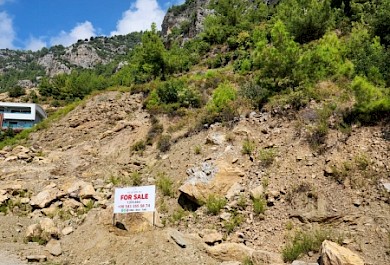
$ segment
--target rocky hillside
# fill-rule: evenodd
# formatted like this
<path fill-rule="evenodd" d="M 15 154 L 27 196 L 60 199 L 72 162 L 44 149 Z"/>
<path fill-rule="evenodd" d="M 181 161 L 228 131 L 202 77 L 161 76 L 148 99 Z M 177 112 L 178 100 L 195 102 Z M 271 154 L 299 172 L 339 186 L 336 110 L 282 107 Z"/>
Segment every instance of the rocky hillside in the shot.
<path fill-rule="evenodd" d="M 76 43 L 68 47 L 64 47 L 61 45 L 54 46 L 48 49 L 44 48 L 36 52 L 4 49 L 0 50 L 0 91 L 7 90 L 17 85 L 27 88 L 37 86 L 39 79 L 43 76 L 47 76 L 51 77 L 63 73 L 68 74 L 74 69 L 90 69 L 100 65 L 104 65 L 114 61 L 118 64 L 140 41 L 141 37 L 141 33 L 133 33 L 128 35 L 109 37 L 91 37 L 90 39 L 80 40 Z"/>
<path fill-rule="evenodd" d="M 0 151 L 0 247 L 7 255 L 16 254 L 23 260 L 47 260 L 60 264 L 126 264 L 136 262 L 146 264 L 292 264 L 282 260 L 299 235 L 309 237 L 313 240 L 327 239 L 340 243 L 344 248 L 324 243 L 321 254 L 313 250 L 301 255 L 293 264 L 316 264 L 318 256 L 325 258 L 343 255 L 359 264 L 389 264 L 390 199 L 389 128 L 384 126 L 363 127 L 355 126 L 347 135 L 332 129 L 321 148 L 313 150 L 308 141 L 309 130 L 301 122 L 311 123 L 306 117 L 316 106 L 311 105 L 294 115 L 279 114 L 275 112 L 253 112 L 241 117 L 229 128 L 217 123 L 199 133 L 188 133 L 192 120 L 181 121 L 163 116 L 151 116 L 142 109 L 142 95 L 117 92 L 100 93 L 84 102 L 66 116 L 43 131 L 32 134 L 25 146 L 7 147 Z M 157 185 L 155 228 L 151 227 L 153 215 L 119 215 L 112 225 L 113 188 L 132 185 Z M 170 148 L 161 149 L 161 140 L 166 133 L 171 133 Z M 150 140 L 151 144 L 141 147 L 140 142 Z"/>

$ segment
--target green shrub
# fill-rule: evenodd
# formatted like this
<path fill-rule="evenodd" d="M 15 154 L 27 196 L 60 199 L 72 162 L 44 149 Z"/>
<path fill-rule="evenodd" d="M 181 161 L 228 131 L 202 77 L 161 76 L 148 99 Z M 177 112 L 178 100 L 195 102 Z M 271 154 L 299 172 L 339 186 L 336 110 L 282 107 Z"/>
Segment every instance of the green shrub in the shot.
<path fill-rule="evenodd" d="M 234 212 L 230 218 L 230 219 L 223 222 L 223 226 L 226 231 L 227 234 L 229 234 L 234 231 L 235 228 L 239 226 L 240 226 L 244 219 L 242 215 L 235 212 Z"/>
<path fill-rule="evenodd" d="M 365 122 L 372 122 L 382 118 L 386 118 L 390 112 L 390 92 L 383 89 L 377 87 L 367 81 L 364 77 L 356 76 L 352 82 L 351 87 L 355 93 L 356 101 L 357 101 L 354 107 L 355 114 L 359 120 L 360 119 Z"/>
<path fill-rule="evenodd" d="M 229 103 L 230 103 L 236 99 L 237 95 L 236 89 L 228 82 L 225 82 L 221 84 L 214 90 L 211 101 L 208 105 L 208 109 L 214 112 L 220 113 L 221 112 L 225 109 L 230 107 Z"/>
<path fill-rule="evenodd" d="M 137 171 L 133 172 L 130 176 L 131 181 L 132 179 L 132 185 L 135 186 L 140 186 L 142 183 L 142 175 L 138 172 Z"/>
<path fill-rule="evenodd" d="M 252 199 L 253 205 L 253 209 L 254 213 L 258 215 L 260 214 L 264 214 L 266 210 L 266 206 L 267 204 L 266 200 L 262 197 L 260 198 L 254 198 Z"/>
<path fill-rule="evenodd" d="M 194 153 L 198 155 L 199 153 L 200 155 L 202 150 L 200 145 L 196 145 L 194 148 Z"/>
<path fill-rule="evenodd" d="M 241 153 L 247 155 L 252 155 L 253 151 L 254 153 L 255 148 L 255 144 L 253 140 L 246 139 L 246 141 L 245 139 L 242 145 Z"/>
<path fill-rule="evenodd" d="M 162 194 L 165 196 L 173 197 L 175 193 L 173 187 L 173 182 L 170 177 L 169 177 L 164 173 L 159 173 L 158 176 L 156 183 L 157 187 L 161 190 Z"/>
<path fill-rule="evenodd" d="M 162 135 L 159 140 L 157 144 L 157 148 L 162 152 L 168 152 L 171 146 L 171 136 L 169 135 Z"/>
<path fill-rule="evenodd" d="M 273 162 L 275 160 L 276 154 L 276 150 L 273 148 L 269 148 L 267 149 L 261 149 L 259 152 L 258 158 L 260 161 L 261 165 L 266 166 L 270 166 Z"/>
<path fill-rule="evenodd" d="M 207 211 L 208 213 L 213 215 L 217 215 L 224 206 L 226 205 L 227 201 L 224 197 L 220 197 L 212 194 L 208 196 L 208 197 L 205 204 L 206 204 Z"/>
<path fill-rule="evenodd" d="M 145 150 L 146 146 L 145 142 L 146 141 L 140 140 L 136 142 L 131 146 L 131 149 L 132 151 L 141 152 Z"/>
<path fill-rule="evenodd" d="M 340 236 L 336 235 L 331 231 L 325 230 L 312 230 L 310 231 L 299 231 L 295 233 L 292 237 L 288 239 L 288 243 L 285 246 L 282 251 L 282 255 L 285 262 L 291 262 L 297 259 L 303 255 L 311 251 L 318 251 L 323 241 L 327 239 L 337 241 L 335 242 L 341 243 L 342 239 Z"/>

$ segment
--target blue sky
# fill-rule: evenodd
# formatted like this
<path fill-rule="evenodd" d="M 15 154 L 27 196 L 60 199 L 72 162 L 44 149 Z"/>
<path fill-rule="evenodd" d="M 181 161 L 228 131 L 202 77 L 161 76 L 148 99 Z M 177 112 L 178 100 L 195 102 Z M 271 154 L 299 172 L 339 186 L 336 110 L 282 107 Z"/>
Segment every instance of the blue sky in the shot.
<path fill-rule="evenodd" d="M 37 50 L 43 47 L 48 47 L 59 44 L 68 46 L 80 39 L 84 39 L 93 36 L 105 36 L 120 35 L 142 30 L 149 29 L 152 22 L 156 22 L 159 29 L 168 6 L 181 4 L 185 0 L 170 0 L 166 1 L 162 0 L 0 0 L 0 49 L 8 48 L 11 49 Z"/>

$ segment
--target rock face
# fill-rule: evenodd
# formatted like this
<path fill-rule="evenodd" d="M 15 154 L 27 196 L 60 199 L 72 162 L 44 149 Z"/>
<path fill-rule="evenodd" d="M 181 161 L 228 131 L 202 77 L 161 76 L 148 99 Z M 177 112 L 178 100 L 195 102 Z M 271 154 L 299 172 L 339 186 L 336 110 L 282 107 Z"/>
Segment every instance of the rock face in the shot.
<path fill-rule="evenodd" d="M 325 240 L 322 244 L 320 252 L 321 256 L 320 261 L 320 265 L 364 265 L 363 261 L 358 255 L 354 253 L 350 250 L 346 248 L 342 247 L 335 243 L 330 241 Z"/>
<path fill-rule="evenodd" d="M 181 29 L 183 38 L 193 38 L 203 30 L 203 22 L 206 16 L 213 12 L 207 8 L 207 7 L 211 0 L 196 0 L 194 1 L 188 1 L 180 6 L 177 6 L 169 9 L 164 18 L 162 25 L 162 33 L 165 38 L 169 37 L 169 36 L 175 28 L 177 29 Z M 189 25 L 184 29 L 183 25 Z"/>

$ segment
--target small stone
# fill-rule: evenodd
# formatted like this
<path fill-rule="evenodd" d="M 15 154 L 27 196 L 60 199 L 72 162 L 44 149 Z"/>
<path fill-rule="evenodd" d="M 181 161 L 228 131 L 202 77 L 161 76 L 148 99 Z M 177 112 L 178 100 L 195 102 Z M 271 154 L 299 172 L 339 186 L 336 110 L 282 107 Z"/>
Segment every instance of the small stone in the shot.
<path fill-rule="evenodd" d="M 390 183 L 383 183 L 383 187 L 384 187 L 386 191 L 390 193 Z"/>
<path fill-rule="evenodd" d="M 250 193 L 251 198 L 255 199 L 259 199 L 263 197 L 264 193 L 264 187 L 261 185 L 251 190 Z"/>
<path fill-rule="evenodd" d="M 225 221 L 228 221 L 230 219 L 231 215 L 231 214 L 227 212 L 222 212 L 224 213 L 221 213 L 219 217 L 221 217 L 219 218 Z"/>
<path fill-rule="evenodd" d="M 359 199 L 355 199 L 353 202 L 353 205 L 357 207 L 359 207 L 361 205 L 361 201 Z"/>
<path fill-rule="evenodd" d="M 30 255 L 26 257 L 27 261 L 30 262 L 43 262 L 47 260 L 47 257 L 44 255 Z"/>
<path fill-rule="evenodd" d="M 290 265 L 318 265 L 318 263 L 310 263 L 303 261 L 296 260 Z"/>
<path fill-rule="evenodd" d="M 62 234 L 64 235 L 68 235 L 72 233 L 74 231 L 72 227 L 66 227 L 62 230 Z"/>

